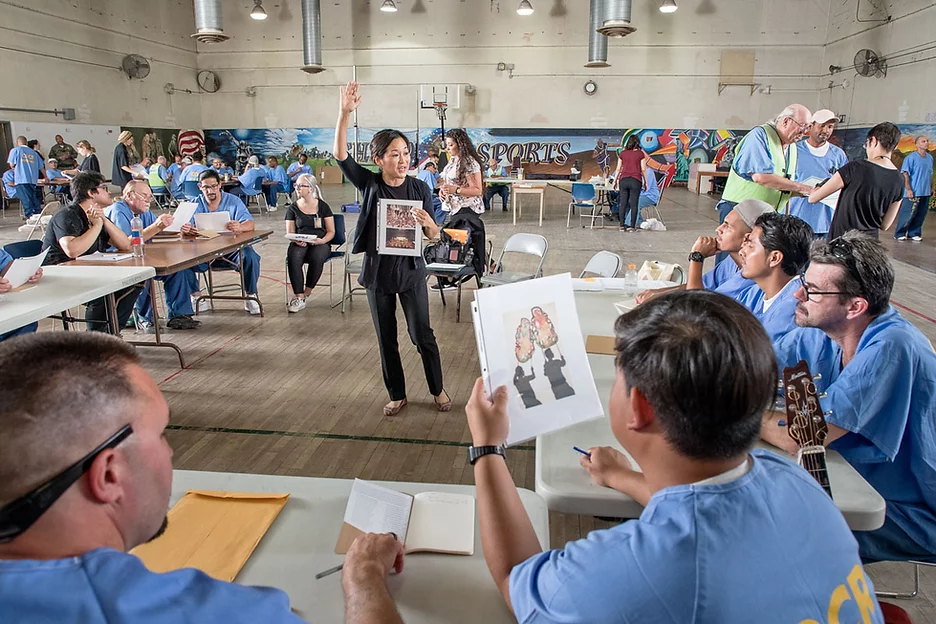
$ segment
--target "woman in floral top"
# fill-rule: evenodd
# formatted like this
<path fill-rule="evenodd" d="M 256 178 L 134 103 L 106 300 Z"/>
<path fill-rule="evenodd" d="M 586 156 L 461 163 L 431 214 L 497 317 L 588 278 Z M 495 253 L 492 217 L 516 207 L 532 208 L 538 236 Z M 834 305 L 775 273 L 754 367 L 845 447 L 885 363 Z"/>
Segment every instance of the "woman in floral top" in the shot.
<path fill-rule="evenodd" d="M 439 194 L 444 207 L 451 217 L 464 208 L 468 208 L 478 215 L 484 213 L 482 174 L 481 160 L 465 130 L 461 129 L 453 129 L 446 133 L 445 143 L 450 159 L 441 175 L 442 180 Z"/>

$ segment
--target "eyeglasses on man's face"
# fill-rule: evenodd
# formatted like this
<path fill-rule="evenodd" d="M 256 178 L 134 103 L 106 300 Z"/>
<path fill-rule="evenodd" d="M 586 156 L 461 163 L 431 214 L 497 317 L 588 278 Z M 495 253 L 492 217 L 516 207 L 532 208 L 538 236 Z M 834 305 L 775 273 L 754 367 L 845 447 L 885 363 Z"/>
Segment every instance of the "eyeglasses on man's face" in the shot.
<path fill-rule="evenodd" d="M 205 184 L 201 184 L 200 187 L 202 190 L 211 192 L 213 191 L 217 191 L 220 187 L 220 185 L 216 184 L 211 185 Z"/>
<path fill-rule="evenodd" d="M 801 273 L 798 277 L 800 287 L 804 292 L 805 297 L 808 301 L 812 296 L 827 295 L 851 295 L 851 293 L 840 291 L 824 291 L 811 289 L 808 284 L 806 279 L 805 274 Z"/>

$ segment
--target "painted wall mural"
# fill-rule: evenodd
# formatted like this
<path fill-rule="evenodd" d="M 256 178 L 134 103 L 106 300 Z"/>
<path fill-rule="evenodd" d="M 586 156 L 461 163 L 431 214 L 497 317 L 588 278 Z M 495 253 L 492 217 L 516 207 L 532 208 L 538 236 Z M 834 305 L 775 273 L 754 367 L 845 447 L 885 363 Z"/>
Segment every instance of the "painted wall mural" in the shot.
<path fill-rule="evenodd" d="M 159 155 L 165 156 L 170 163 L 176 153 L 180 153 L 184 156 L 189 156 L 197 152 L 205 153 L 205 141 L 201 131 L 193 129 L 175 129 L 132 127 L 121 127 L 121 131 L 130 131 L 134 137 L 133 148 L 131 152 L 131 157 L 134 162 L 140 162 L 143 158 L 150 157 L 154 162 Z"/>

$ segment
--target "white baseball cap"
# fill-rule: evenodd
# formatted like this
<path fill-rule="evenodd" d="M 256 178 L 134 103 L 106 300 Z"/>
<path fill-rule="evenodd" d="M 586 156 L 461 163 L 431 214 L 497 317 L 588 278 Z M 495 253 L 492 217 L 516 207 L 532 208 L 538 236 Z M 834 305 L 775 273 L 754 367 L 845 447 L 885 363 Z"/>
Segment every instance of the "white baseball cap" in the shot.
<path fill-rule="evenodd" d="M 811 121 L 813 123 L 817 123 L 824 124 L 830 121 L 839 121 L 838 116 L 832 111 L 828 109 L 821 109 L 813 114 Z"/>

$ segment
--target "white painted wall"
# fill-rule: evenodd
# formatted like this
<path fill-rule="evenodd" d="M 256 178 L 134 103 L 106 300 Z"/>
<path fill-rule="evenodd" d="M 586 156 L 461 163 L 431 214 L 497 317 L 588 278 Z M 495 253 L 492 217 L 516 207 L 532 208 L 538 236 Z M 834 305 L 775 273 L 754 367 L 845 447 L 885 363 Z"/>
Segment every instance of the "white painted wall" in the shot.
<path fill-rule="evenodd" d="M 0 106 L 47 109 L 67 107 L 75 108 L 78 117 L 75 123 L 167 127 L 201 126 L 199 95 L 167 95 L 163 89 L 166 83 L 195 90 L 196 47 L 189 35 L 195 30 L 192 0 L 0 0 L 0 102 Z M 138 53 L 150 59 L 152 70 L 147 79 L 131 81 L 118 69 L 122 58 L 129 53 Z M 53 115 L 0 111 L 0 120 L 56 121 Z"/>
<path fill-rule="evenodd" d="M 46 157 L 51 147 L 55 144 L 54 137 L 60 133 L 67 143 L 74 147 L 78 141 L 84 139 L 89 141 L 96 151 L 102 171 L 109 177 L 114 150 L 117 144 L 117 137 L 120 132 L 120 126 L 111 126 L 57 122 L 45 122 L 15 121 L 10 124 L 14 143 L 17 136 L 25 136 L 28 140 L 35 139 L 39 140 L 42 156 Z M 79 155 L 78 162 L 83 159 Z"/>
<path fill-rule="evenodd" d="M 834 11 L 830 18 L 828 35 L 823 64 L 826 69 L 831 64 L 844 67 L 843 72 L 822 78 L 822 83 L 841 85 L 843 77 L 851 83 L 846 89 L 838 86 L 820 91 L 820 101 L 834 110 L 847 115 L 847 126 L 868 126 L 886 120 L 898 123 L 936 123 L 936 4 L 931 0 L 895 0 L 872 3 L 867 0 L 861 0 L 861 19 L 882 19 L 890 15 L 890 21 L 858 23 L 856 19 L 856 0 L 844 3 L 833 3 Z M 871 49 L 889 59 L 886 78 L 859 77 L 854 70 L 854 55 L 862 48 Z M 875 8 L 875 4 L 886 8 L 886 12 Z"/>
<path fill-rule="evenodd" d="M 534 16 L 518 17 L 514 0 L 495 0 L 493 12 L 489 0 L 399 0 L 397 14 L 379 13 L 379 1 L 322 2 L 323 58 L 327 71 L 311 77 L 301 71 L 301 17 L 297 1 L 267 0 L 267 21 L 250 20 L 246 3 L 225 5 L 224 29 L 233 39 L 220 44 L 199 45 L 198 66 L 218 71 L 223 83 L 221 93 L 203 96 L 203 128 L 252 127 L 326 127 L 334 124 L 338 84 L 351 79 L 351 65 L 357 65 L 365 100 L 360 113 L 361 126 L 416 126 L 438 125 L 433 111 L 416 112 L 419 83 L 469 83 L 477 88 L 476 96 L 462 96 L 463 109 L 449 112 L 448 124 L 482 127 L 749 127 L 768 118 L 793 101 L 814 105 L 828 20 L 828 0 L 707 0 L 684 2 L 676 14 L 660 14 L 657 0 L 637 0 L 632 19 L 638 30 L 624 39 L 610 40 L 609 69 L 584 69 L 587 53 L 588 0 L 534 0 Z M 750 49 L 756 53 L 756 81 L 772 87 L 771 96 L 732 86 L 719 96 L 717 89 L 721 49 Z M 583 95 L 582 84 L 591 77 L 600 85 L 597 96 Z M 496 70 L 497 62 L 514 63 L 514 78 Z M 257 87 L 256 97 L 246 96 L 247 87 Z"/>

